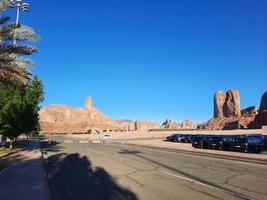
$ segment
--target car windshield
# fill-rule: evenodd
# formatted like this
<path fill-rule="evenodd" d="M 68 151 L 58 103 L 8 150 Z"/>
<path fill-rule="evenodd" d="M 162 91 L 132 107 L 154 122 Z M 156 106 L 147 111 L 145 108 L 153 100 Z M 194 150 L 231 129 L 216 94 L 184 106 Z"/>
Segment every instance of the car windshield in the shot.
<path fill-rule="evenodd" d="M 235 137 L 234 142 L 239 143 L 246 143 L 247 141 L 247 139 L 245 138 L 236 138 Z"/>
<path fill-rule="evenodd" d="M 261 141 L 261 139 L 256 137 L 250 137 L 252 138 L 248 138 L 248 142 L 251 143 L 260 143 Z"/>

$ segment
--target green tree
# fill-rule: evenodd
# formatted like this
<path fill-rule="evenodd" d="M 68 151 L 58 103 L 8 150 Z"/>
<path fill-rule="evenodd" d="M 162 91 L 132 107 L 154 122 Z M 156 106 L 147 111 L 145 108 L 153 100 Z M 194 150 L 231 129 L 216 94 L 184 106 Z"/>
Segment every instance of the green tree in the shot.
<path fill-rule="evenodd" d="M 28 134 L 34 131 L 39 131 L 39 117 L 38 113 L 40 108 L 39 103 L 43 101 L 43 86 L 41 81 L 36 77 L 31 81 L 26 85 L 22 84 L 18 81 L 16 86 L 11 86 L 7 87 L 0 83 L 0 94 L 3 98 L 2 97 L 0 101 L 0 105 L 2 108 L 0 111 L 0 134 L 8 137 L 12 140 L 16 140 L 17 137 L 21 134 Z"/>
<path fill-rule="evenodd" d="M 11 5 L 12 1 L 8 0 L 0 0 L 0 98 L 0 133 L 13 139 L 22 133 L 28 133 L 31 131 L 37 130 L 39 126 L 38 121 L 38 112 L 39 108 L 38 105 L 43 99 L 43 90 L 42 83 L 36 78 L 38 77 L 33 78 L 29 68 L 35 65 L 28 59 L 25 57 L 37 52 L 36 48 L 28 44 L 30 43 L 39 40 L 39 36 L 30 28 L 26 26 L 9 22 L 10 17 L 3 15 L 3 11 Z"/>

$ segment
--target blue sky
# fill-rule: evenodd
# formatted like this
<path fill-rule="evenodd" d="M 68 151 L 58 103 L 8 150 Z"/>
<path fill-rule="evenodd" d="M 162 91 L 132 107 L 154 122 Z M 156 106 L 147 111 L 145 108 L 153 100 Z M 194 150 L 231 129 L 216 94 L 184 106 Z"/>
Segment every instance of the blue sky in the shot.
<path fill-rule="evenodd" d="M 107 115 L 115 119 L 136 119 L 141 120 L 148 119 L 160 122 L 168 118 L 178 121 L 189 118 L 197 122 L 205 121 L 213 116 L 213 95 L 215 91 L 235 88 L 240 91 L 241 99 L 241 108 L 253 105 L 259 106 L 261 96 L 267 88 L 267 0 L 224 0 L 220 1 L 208 0 L 90 0 L 63 1 L 56 1 L 48 0 L 44 1 L 28 0 L 31 5 L 31 13 L 23 13 L 21 19 L 22 23 L 32 26 L 42 39 L 37 45 L 40 53 L 32 57 L 36 65 L 34 71 L 44 83 L 45 89 L 45 100 L 42 105 L 48 105 L 52 103 L 59 103 L 79 107 L 83 107 L 85 95 L 91 95 L 95 106 Z"/>

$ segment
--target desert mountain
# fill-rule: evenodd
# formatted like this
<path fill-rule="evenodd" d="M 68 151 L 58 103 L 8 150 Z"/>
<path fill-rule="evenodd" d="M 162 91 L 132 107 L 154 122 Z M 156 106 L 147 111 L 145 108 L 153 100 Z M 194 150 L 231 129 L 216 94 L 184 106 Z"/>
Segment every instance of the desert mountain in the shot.
<path fill-rule="evenodd" d="M 154 128 L 158 128 L 161 126 L 156 123 L 148 121 L 139 122 L 139 121 L 124 120 L 120 121 L 115 121 L 101 113 L 98 109 L 94 108 L 91 97 L 87 96 L 85 100 L 84 108 L 76 108 L 64 105 L 56 104 L 50 105 L 42 108 L 39 113 L 40 119 L 40 123 L 42 132 L 49 133 L 64 133 L 85 132 L 90 129 L 95 128 L 103 130 L 122 130 L 126 131 L 141 130 L 145 130 Z"/>

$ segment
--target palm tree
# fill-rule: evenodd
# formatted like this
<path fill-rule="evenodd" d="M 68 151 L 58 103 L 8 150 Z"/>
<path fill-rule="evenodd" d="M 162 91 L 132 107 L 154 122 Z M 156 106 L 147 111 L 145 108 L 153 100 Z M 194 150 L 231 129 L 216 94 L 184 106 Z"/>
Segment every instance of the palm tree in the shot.
<path fill-rule="evenodd" d="M 15 80 L 18 80 L 26 84 L 32 77 L 29 68 L 35 65 L 29 60 L 24 57 L 37 52 L 36 48 L 28 45 L 27 43 L 39 40 L 39 38 L 32 29 L 23 25 L 19 24 L 12 23 L 8 23 L 10 17 L 4 16 L 3 17 L 2 12 L 11 4 L 11 0 L 0 0 L 0 84 L 7 81 L 11 82 Z"/>
<path fill-rule="evenodd" d="M 11 5 L 12 1 L 10 0 L 0 0 L 0 84 L 3 86 L 15 86 L 19 82 L 26 84 L 31 80 L 32 76 L 28 68 L 34 66 L 32 62 L 24 57 L 32 54 L 37 52 L 36 48 L 28 45 L 27 43 L 39 40 L 39 38 L 31 28 L 21 25 L 22 24 L 9 23 L 10 17 L 2 15 L 3 11 Z M 2 136 L 2 140 L 0 144 L 7 139 L 5 136 Z"/>

